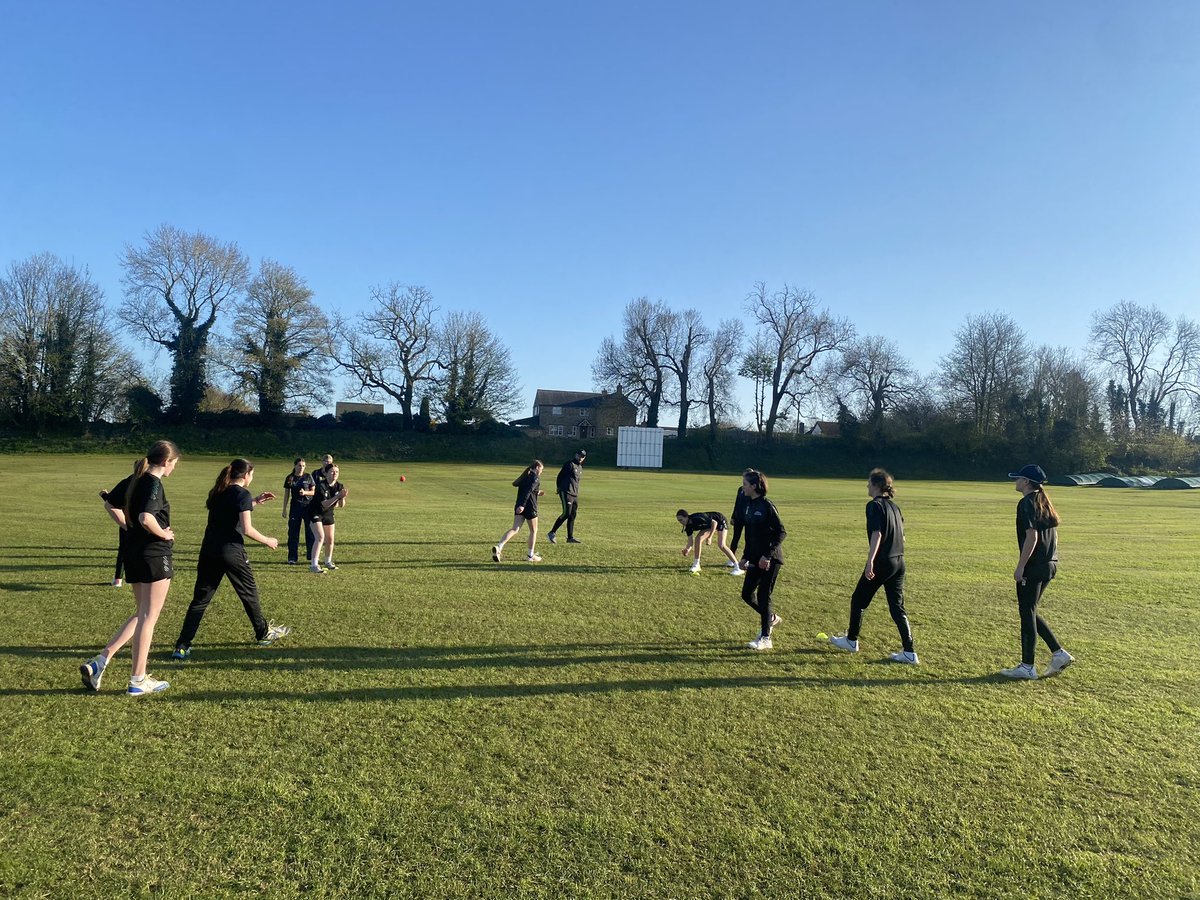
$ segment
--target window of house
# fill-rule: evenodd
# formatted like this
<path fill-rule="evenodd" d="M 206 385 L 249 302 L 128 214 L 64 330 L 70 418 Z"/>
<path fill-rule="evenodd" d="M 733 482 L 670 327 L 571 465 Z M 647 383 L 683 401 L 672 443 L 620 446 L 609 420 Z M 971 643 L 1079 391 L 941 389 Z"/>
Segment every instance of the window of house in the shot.
<path fill-rule="evenodd" d="M 552 415 L 558 416 L 562 416 L 562 408 L 559 406 L 552 406 Z"/>
<path fill-rule="evenodd" d="M 549 425 L 549 434 L 552 436 L 563 436 L 563 425 Z"/>
<path fill-rule="evenodd" d="M 569 436 L 573 437 L 577 437 L 578 430 L 576 426 L 570 426 L 569 431 Z"/>
<path fill-rule="evenodd" d="M 587 416 L 588 409 L 584 408 L 580 408 L 579 411 L 579 416 L 582 418 Z"/>
<path fill-rule="evenodd" d="M 614 428 L 612 427 L 607 427 L 606 430 L 606 436 L 612 436 L 614 433 Z"/>

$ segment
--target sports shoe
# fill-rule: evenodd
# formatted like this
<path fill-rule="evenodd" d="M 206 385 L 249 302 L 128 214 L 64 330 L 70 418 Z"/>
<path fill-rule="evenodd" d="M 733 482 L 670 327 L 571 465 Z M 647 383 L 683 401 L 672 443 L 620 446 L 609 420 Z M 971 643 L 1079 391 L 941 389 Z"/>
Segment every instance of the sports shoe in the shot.
<path fill-rule="evenodd" d="M 501 560 L 501 549 L 499 545 L 494 545 L 491 550 L 492 556 L 493 561 L 499 563 Z"/>
<path fill-rule="evenodd" d="M 298 565 L 298 560 L 292 559 L 286 560 L 286 564 L 289 565 L 293 566 Z"/>
<path fill-rule="evenodd" d="M 547 536 L 548 539 L 551 544 L 556 544 L 556 534 L 554 531 L 550 531 Z"/>
<path fill-rule="evenodd" d="M 169 688 L 169 682 L 156 679 L 148 673 L 139 681 L 131 679 L 126 693 L 131 696 L 143 696 L 155 693 L 163 692 Z"/>
<path fill-rule="evenodd" d="M 690 567 L 690 574 L 699 574 L 701 570 L 701 565 L 697 562 Z"/>
<path fill-rule="evenodd" d="M 327 573 L 323 570 L 319 564 L 314 564 L 309 567 L 310 573 L 315 574 L 319 574 L 323 575 Z"/>
<path fill-rule="evenodd" d="M 573 537 L 569 537 L 567 541 L 568 544 L 581 544 L 581 541 Z"/>
<path fill-rule="evenodd" d="M 331 570 L 337 570 L 338 566 L 331 560 L 328 560 L 323 564 L 326 569 Z"/>
<path fill-rule="evenodd" d="M 257 641 L 258 646 L 267 646 L 288 635 L 293 631 L 292 626 L 284 625 L 276 625 L 272 623 L 268 625 L 268 631 L 265 636 Z"/>
<path fill-rule="evenodd" d="M 741 576 L 745 576 L 745 571 L 740 568 L 741 567 L 735 565 L 729 569 L 727 574 L 734 577 Z"/>
<path fill-rule="evenodd" d="M 858 640 L 851 640 L 847 637 L 843 635 L 838 635 L 829 638 L 830 644 L 839 649 L 854 653 L 858 652 Z"/>
<path fill-rule="evenodd" d="M 534 553 L 529 553 L 531 554 L 527 554 L 526 560 L 530 562 L 541 562 L 543 558 Z"/>
<path fill-rule="evenodd" d="M 114 578 L 112 582 L 113 587 L 119 588 L 123 586 L 123 580 L 120 578 Z"/>
<path fill-rule="evenodd" d="M 190 660 L 191 652 L 191 648 L 187 647 L 177 646 L 173 651 L 171 655 L 171 660 L 182 661 Z"/>
<path fill-rule="evenodd" d="M 1052 654 L 1051 660 L 1044 677 L 1051 677 L 1060 673 L 1074 662 L 1074 657 L 1065 650 L 1060 648 Z"/>
<path fill-rule="evenodd" d="M 730 568 L 740 568 L 737 562 L 733 561 L 726 561 L 725 565 Z"/>
<path fill-rule="evenodd" d="M 747 646 L 752 650 L 761 651 L 769 650 L 773 649 L 772 641 L 770 636 L 761 635 L 756 640 L 749 642 Z"/>
<path fill-rule="evenodd" d="M 890 653 L 889 658 L 892 662 L 904 664 L 910 664 L 915 665 L 919 664 L 919 659 L 915 651 L 902 651 Z"/>
<path fill-rule="evenodd" d="M 79 666 L 83 688 L 93 691 L 99 691 L 104 672 L 108 661 L 103 655 L 98 655 Z"/>
<path fill-rule="evenodd" d="M 1008 678 L 1022 680 L 1036 680 L 1038 676 L 1036 669 L 1032 664 L 1028 664 L 1022 663 L 1012 668 L 1006 669 L 1002 669 L 999 674 Z"/>
<path fill-rule="evenodd" d="M 773 613 L 772 618 L 770 625 L 772 629 L 779 626 L 783 620 L 781 616 L 777 614 Z"/>

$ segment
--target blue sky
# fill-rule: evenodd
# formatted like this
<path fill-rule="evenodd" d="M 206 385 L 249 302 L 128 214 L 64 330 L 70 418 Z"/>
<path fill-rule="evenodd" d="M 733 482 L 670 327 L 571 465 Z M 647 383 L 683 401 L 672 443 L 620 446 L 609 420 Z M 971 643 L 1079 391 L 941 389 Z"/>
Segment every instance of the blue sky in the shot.
<path fill-rule="evenodd" d="M 268 256 L 298 269 L 330 310 L 364 309 L 370 285 L 394 280 L 428 287 L 444 309 L 480 309 L 517 358 L 529 403 L 536 388 L 591 389 L 590 365 L 601 338 L 618 330 L 623 304 L 640 295 L 698 309 L 711 322 L 736 314 L 755 280 L 806 287 L 865 333 L 888 334 L 923 371 L 932 370 L 967 313 L 1001 309 L 1021 320 L 1037 341 L 1083 348 L 1091 312 L 1126 299 L 1194 317 L 1200 307 L 1200 4 L 1190 2 L 530 3 L 40 3 L 8 4 L 0 37 L 0 266 L 44 249 L 89 267 L 114 303 L 120 297 L 120 249 L 162 222 L 236 241 L 255 260 Z"/>

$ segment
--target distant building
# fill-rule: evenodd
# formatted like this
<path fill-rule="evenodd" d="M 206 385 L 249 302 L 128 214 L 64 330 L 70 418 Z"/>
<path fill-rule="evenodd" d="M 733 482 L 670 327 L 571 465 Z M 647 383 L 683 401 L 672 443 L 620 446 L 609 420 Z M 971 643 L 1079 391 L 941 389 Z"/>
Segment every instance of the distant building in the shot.
<path fill-rule="evenodd" d="M 345 413 L 358 412 L 369 414 L 384 414 L 384 404 L 365 403 L 338 401 L 335 406 L 335 416 L 339 421 Z"/>
<path fill-rule="evenodd" d="M 512 425 L 543 430 L 549 436 L 574 437 L 579 438 L 616 437 L 618 427 L 636 425 L 637 407 L 619 391 L 613 394 L 603 391 L 599 393 L 548 390 L 540 389 L 536 392 L 532 416 L 512 421 Z"/>
<path fill-rule="evenodd" d="M 822 437 L 836 437 L 840 436 L 840 426 L 837 422 L 817 421 L 808 433 L 813 436 Z"/>

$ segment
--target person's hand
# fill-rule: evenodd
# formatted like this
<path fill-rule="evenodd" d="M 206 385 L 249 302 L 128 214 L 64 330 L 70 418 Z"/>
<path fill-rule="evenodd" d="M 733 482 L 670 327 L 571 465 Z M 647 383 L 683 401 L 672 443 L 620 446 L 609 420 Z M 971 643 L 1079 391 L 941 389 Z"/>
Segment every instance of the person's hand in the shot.
<path fill-rule="evenodd" d="M 256 499 L 256 503 L 261 504 L 269 501 L 275 499 L 275 495 L 268 491 L 263 491 Z"/>
<path fill-rule="evenodd" d="M 539 489 L 538 494 L 539 497 L 544 495 L 544 490 L 540 490 Z"/>
<path fill-rule="evenodd" d="M 175 536 L 172 528 L 168 527 L 164 529 L 164 540 L 173 541 L 175 538 Z"/>
<path fill-rule="evenodd" d="M 868 562 L 864 569 L 864 577 L 868 580 L 873 580 L 875 576 L 873 565 L 873 562 Z"/>
<path fill-rule="evenodd" d="M 279 542 L 277 538 L 272 537 L 268 537 L 262 543 L 271 550 L 275 550 L 279 547 Z"/>
<path fill-rule="evenodd" d="M 686 547 L 684 547 L 681 551 L 681 555 L 685 556 L 686 557 L 690 549 L 690 546 Z"/>
<path fill-rule="evenodd" d="M 99 497 L 104 500 L 107 500 L 108 496 L 107 490 L 99 490 Z"/>
<path fill-rule="evenodd" d="M 758 567 L 762 570 L 768 570 L 770 566 L 770 557 L 763 556 L 758 563 Z"/>
<path fill-rule="evenodd" d="M 524 506 L 518 506 L 516 509 L 516 514 L 519 515 L 523 514 L 524 508 Z"/>
<path fill-rule="evenodd" d="M 1024 584 L 1026 580 L 1023 566 L 1018 565 L 1014 572 L 1014 577 L 1015 581 L 1021 584 Z"/>

